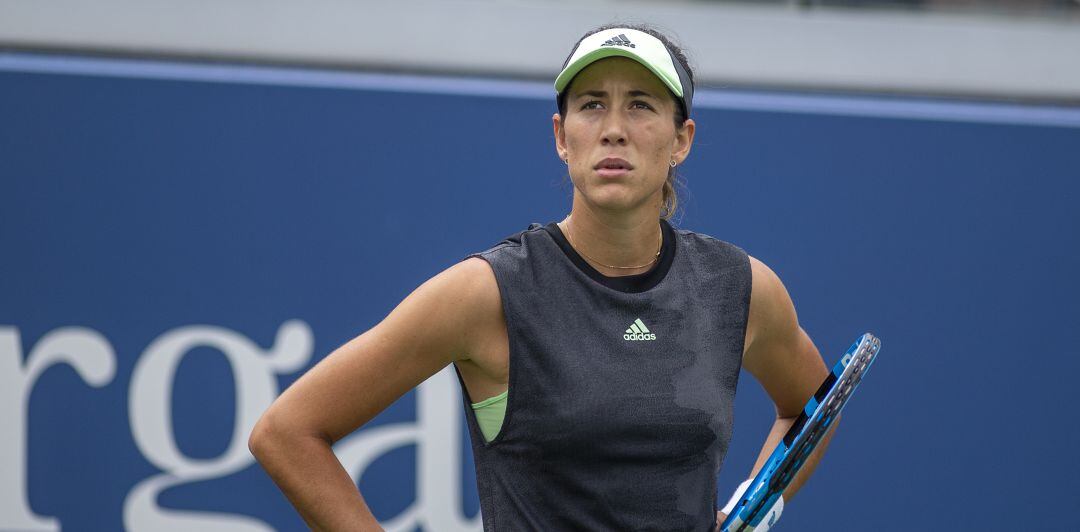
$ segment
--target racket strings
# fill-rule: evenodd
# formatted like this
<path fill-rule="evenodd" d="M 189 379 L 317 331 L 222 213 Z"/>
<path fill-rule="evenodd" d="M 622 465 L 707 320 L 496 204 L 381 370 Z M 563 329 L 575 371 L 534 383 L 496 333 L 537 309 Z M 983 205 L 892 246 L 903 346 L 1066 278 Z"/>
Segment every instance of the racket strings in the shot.
<path fill-rule="evenodd" d="M 879 348 L 880 343 L 876 338 L 857 351 L 850 364 L 852 371 L 839 382 L 835 388 L 836 393 L 826 396 L 824 407 L 816 418 L 818 422 L 814 423 L 815 417 L 803 420 L 809 427 L 805 438 L 800 441 L 789 457 L 778 465 L 777 472 L 769 483 L 769 490 L 779 492 L 789 485 L 794 476 L 804 463 L 818 443 L 831 426 L 837 415 L 861 380 Z M 750 511 L 749 518 L 743 525 L 749 524 L 761 512 L 766 509 L 766 503 L 773 501 L 771 497 L 758 501 Z"/>
<path fill-rule="evenodd" d="M 748 491 L 732 513 L 741 515 L 730 531 L 737 532 L 752 529 L 755 521 L 761 519 L 797 473 L 829 429 L 875 358 L 880 348 L 880 340 L 867 333 L 848 349 L 851 357 L 838 376 L 836 366 L 814 395 L 819 406 L 809 417 L 802 411 L 781 442 L 790 449 L 784 458 L 771 470 L 760 472 L 769 477 L 767 484 Z M 763 489 L 767 489 L 770 496 L 758 498 L 753 504 L 748 502 Z"/>

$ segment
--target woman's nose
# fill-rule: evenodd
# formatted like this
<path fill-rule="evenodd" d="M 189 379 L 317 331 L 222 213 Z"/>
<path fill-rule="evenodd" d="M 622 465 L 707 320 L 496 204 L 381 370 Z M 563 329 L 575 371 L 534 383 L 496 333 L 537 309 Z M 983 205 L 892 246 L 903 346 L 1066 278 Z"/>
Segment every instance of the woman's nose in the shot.
<path fill-rule="evenodd" d="M 619 113 L 609 113 L 604 121 L 604 126 L 602 130 L 602 144 L 613 144 L 626 145 L 626 140 L 625 122 Z"/>

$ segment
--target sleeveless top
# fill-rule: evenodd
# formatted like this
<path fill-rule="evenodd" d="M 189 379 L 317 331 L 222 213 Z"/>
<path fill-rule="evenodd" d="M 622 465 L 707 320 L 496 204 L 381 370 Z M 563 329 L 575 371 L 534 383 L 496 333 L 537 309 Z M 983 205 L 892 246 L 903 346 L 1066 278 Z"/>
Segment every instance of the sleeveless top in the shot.
<path fill-rule="evenodd" d="M 491 264 L 500 291 L 509 341 L 509 386 L 504 420 L 498 435 L 489 442 L 483 436 L 462 381 L 463 396 L 475 461 L 484 530 L 712 530 L 716 519 L 716 476 L 730 440 L 735 389 L 739 376 L 752 279 L 747 255 L 735 246 L 692 231 L 676 230 L 661 220 L 666 251 L 652 271 L 630 279 L 604 277 L 575 253 L 553 223 L 546 228 L 537 224 L 476 255 Z"/>

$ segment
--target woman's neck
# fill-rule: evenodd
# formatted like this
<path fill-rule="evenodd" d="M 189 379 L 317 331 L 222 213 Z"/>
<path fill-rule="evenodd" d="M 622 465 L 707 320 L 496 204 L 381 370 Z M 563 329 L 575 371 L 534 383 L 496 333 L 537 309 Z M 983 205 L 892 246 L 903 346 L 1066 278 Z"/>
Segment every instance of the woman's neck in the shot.
<path fill-rule="evenodd" d="M 641 210 L 637 212 L 614 215 L 598 212 L 575 202 L 574 209 L 559 225 L 573 247 L 587 262 L 604 275 L 611 276 L 633 275 L 646 272 L 656 264 L 662 240 L 658 211 Z"/>

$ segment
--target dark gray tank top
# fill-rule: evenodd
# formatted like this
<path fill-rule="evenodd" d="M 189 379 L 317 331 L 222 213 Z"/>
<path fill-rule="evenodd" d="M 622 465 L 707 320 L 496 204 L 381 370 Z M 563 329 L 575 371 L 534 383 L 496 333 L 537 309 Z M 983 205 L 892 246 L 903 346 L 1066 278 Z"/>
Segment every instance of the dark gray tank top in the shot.
<path fill-rule="evenodd" d="M 716 478 L 731 436 L 735 392 L 740 368 L 751 290 L 751 275 L 747 254 L 734 245 L 689 231 L 677 230 L 661 220 L 665 240 L 659 263 L 648 273 L 628 279 L 604 277 L 573 251 L 555 224 L 536 225 L 475 256 L 486 260 L 493 268 L 502 299 L 509 341 L 509 392 L 503 426 L 492 442 L 484 441 L 463 383 L 462 388 L 476 466 L 478 490 L 485 531 L 638 530 L 712 530 L 716 516 Z"/>

